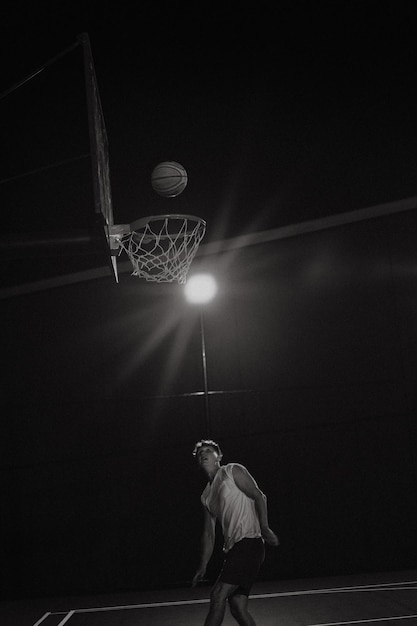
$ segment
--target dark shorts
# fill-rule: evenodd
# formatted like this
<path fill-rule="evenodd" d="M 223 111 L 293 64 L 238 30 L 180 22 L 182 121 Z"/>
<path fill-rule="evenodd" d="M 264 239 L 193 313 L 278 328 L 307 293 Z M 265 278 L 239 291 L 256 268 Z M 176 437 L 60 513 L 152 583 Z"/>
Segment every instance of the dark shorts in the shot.
<path fill-rule="evenodd" d="M 264 542 L 262 538 L 245 538 L 236 543 L 226 554 L 222 569 L 219 576 L 219 580 L 225 583 L 239 586 L 237 592 L 249 595 L 250 590 L 258 574 L 265 557 L 265 553 Z"/>

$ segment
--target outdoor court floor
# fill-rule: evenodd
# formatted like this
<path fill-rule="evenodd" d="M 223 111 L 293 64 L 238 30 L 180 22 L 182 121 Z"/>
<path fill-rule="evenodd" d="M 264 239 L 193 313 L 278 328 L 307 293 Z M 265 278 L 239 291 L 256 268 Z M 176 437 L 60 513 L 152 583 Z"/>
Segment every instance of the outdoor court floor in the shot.
<path fill-rule="evenodd" d="M 417 626 L 417 571 L 407 571 L 335 577 L 259 582 L 253 589 L 250 603 L 251 611 L 258 626 L 339 626 L 346 625 Z M 154 591 L 146 591 L 89 596 L 41 599 L 22 602 L 12 601 L 0 603 L 0 626 L 134 626 L 202 626 L 207 612 L 210 586 L 193 589 L 189 588 Z M 227 608 L 224 626 L 236 625 Z"/>

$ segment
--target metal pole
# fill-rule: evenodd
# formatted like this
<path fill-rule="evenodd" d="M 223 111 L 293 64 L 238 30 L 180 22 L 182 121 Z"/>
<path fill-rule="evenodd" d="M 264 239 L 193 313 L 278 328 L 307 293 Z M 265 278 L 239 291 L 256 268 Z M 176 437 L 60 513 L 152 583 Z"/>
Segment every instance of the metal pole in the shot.
<path fill-rule="evenodd" d="M 200 308 L 200 322 L 201 338 L 202 358 L 203 370 L 204 388 L 205 406 L 206 428 L 206 437 L 209 438 L 211 437 L 211 428 L 210 417 L 209 404 L 208 389 L 207 366 L 206 353 L 205 340 L 204 319 L 203 308 Z"/>

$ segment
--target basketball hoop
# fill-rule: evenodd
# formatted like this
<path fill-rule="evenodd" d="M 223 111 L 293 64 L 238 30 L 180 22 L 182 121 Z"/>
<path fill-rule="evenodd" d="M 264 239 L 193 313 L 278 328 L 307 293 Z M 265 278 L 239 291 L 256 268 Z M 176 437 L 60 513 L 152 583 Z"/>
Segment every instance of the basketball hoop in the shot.
<path fill-rule="evenodd" d="M 181 284 L 185 283 L 189 268 L 205 232 L 206 222 L 200 218 L 188 215 L 160 215 L 140 219 L 129 225 L 114 225 L 109 228 L 113 251 L 119 255 L 124 251 L 128 256 L 132 264 L 133 270 L 132 275 L 154 282 L 172 282 L 177 281 Z"/>

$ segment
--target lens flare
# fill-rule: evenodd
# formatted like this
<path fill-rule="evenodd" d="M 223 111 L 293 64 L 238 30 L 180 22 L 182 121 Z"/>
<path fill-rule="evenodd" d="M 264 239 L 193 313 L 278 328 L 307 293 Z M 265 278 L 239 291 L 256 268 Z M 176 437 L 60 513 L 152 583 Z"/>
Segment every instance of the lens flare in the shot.
<path fill-rule="evenodd" d="M 190 303 L 199 304 L 204 304 L 210 301 L 217 293 L 217 285 L 215 280 L 211 274 L 195 274 L 188 279 L 185 288 L 185 296 Z"/>

